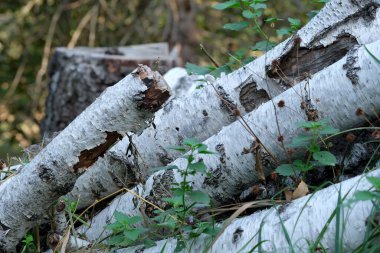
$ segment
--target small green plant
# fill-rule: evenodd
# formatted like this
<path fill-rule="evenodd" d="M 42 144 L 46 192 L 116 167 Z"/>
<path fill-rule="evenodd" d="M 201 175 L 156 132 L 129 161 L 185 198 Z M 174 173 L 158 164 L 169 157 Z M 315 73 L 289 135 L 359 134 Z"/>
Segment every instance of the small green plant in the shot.
<path fill-rule="evenodd" d="M 22 249 L 21 253 L 29 253 L 36 252 L 36 247 L 34 243 L 34 239 L 32 234 L 28 233 L 22 241 L 23 246 Z"/>
<path fill-rule="evenodd" d="M 79 200 L 75 201 L 72 201 L 70 200 L 66 197 L 61 197 L 61 199 L 64 203 L 64 210 L 67 215 L 68 215 L 70 223 L 73 225 L 78 221 L 82 224 L 89 226 L 89 224 L 83 219 L 78 215 L 76 213 L 78 206 Z"/>
<path fill-rule="evenodd" d="M 299 123 L 298 126 L 306 130 L 305 132 L 300 134 L 292 140 L 291 144 L 287 146 L 290 148 L 308 148 L 304 160 L 298 159 L 292 162 L 292 164 L 283 164 L 277 167 L 276 170 L 277 173 L 283 176 L 294 176 L 298 177 L 299 173 L 305 176 L 307 172 L 311 170 L 317 166 L 334 166 L 336 163 L 336 157 L 332 153 L 327 150 L 322 150 L 320 143 L 323 143 L 323 136 L 334 134 L 339 131 L 328 124 L 329 120 L 321 120 L 316 122 L 310 121 Z"/>
<path fill-rule="evenodd" d="M 114 214 L 115 222 L 106 226 L 106 228 L 112 231 L 113 235 L 109 238 L 108 243 L 109 245 L 114 246 L 126 247 L 134 244 L 143 242 L 146 247 L 150 247 L 156 245 L 153 241 L 142 235 L 149 230 L 142 227 L 134 227 L 134 225 L 142 221 L 142 218 L 139 216 L 134 216 L 130 217 L 120 212 L 116 211 Z"/>
<path fill-rule="evenodd" d="M 188 180 L 189 176 L 193 176 L 199 173 L 207 173 L 205 163 L 201 160 L 196 161 L 196 156 L 200 154 L 214 154 L 208 150 L 206 145 L 201 143 L 194 139 L 188 139 L 183 142 L 184 146 L 170 148 L 186 154 L 184 156 L 187 160 L 187 165 L 185 169 L 181 170 L 174 166 L 170 166 L 169 169 L 178 169 L 178 170 L 182 177 L 182 181 L 178 183 L 173 183 L 171 188 L 172 196 L 162 199 L 171 204 L 172 207 L 163 212 L 158 210 L 157 215 L 154 219 L 158 222 L 156 226 L 168 229 L 172 235 L 176 237 L 178 242 L 175 251 L 178 252 L 188 247 L 186 243 L 188 239 L 196 238 L 202 234 L 208 234 L 212 237 L 216 235 L 217 231 L 213 220 L 202 220 L 197 217 L 197 210 L 204 208 L 210 207 L 210 197 L 202 191 L 193 189 L 192 182 Z"/>
<path fill-rule="evenodd" d="M 218 232 L 212 219 L 204 219 L 197 217 L 197 212 L 203 208 L 210 207 L 210 197 L 202 191 L 193 189 L 192 182 L 188 180 L 190 176 L 194 176 L 198 173 L 206 173 L 206 167 L 202 160 L 197 160 L 195 157 L 201 154 L 214 154 L 207 149 L 207 146 L 194 139 L 188 139 L 183 142 L 183 146 L 170 147 L 184 154 L 187 161 L 187 167 L 181 170 L 176 166 L 169 166 L 156 168 L 152 171 L 177 169 L 182 177 L 182 180 L 178 183 L 173 183 L 170 192 L 172 196 L 162 199 L 171 205 L 167 210 L 154 210 L 155 216 L 152 220 L 155 222 L 148 228 L 144 228 L 136 225 L 143 221 L 140 216 L 129 217 L 123 213 L 115 212 L 115 222 L 105 227 L 112 231 L 112 235 L 108 238 L 108 245 L 116 247 L 124 247 L 144 243 L 146 248 L 156 245 L 152 239 L 170 237 L 174 236 L 178 241 L 175 252 L 178 252 L 185 248 L 190 247 L 186 245 L 188 240 L 196 238 L 203 234 L 215 236 Z M 161 236 L 159 232 L 165 234 Z"/>

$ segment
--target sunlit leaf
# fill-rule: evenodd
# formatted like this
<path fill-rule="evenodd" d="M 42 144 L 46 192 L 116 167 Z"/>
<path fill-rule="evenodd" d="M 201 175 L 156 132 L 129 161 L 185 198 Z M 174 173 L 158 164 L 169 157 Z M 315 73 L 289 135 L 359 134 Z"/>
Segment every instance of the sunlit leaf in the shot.
<path fill-rule="evenodd" d="M 320 163 L 324 165 L 331 166 L 335 165 L 337 161 L 335 156 L 330 152 L 326 151 L 321 151 L 313 154 L 313 158 Z"/>
<path fill-rule="evenodd" d="M 239 31 L 240 31 L 248 27 L 249 25 L 249 23 L 245 21 L 239 21 L 241 22 L 229 23 L 224 25 L 223 28 L 230 30 Z"/>

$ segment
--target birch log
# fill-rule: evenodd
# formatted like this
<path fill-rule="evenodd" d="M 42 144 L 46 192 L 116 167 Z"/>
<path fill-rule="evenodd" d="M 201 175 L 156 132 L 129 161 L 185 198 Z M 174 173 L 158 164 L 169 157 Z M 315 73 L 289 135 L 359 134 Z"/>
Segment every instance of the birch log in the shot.
<path fill-rule="evenodd" d="M 187 96 L 174 99 L 155 115 L 154 123 L 139 136 L 133 136 L 131 144 L 129 138 L 125 138 L 119 143 L 101 160 L 79 179 L 69 197 L 73 200 L 79 199 L 79 207 L 87 206 L 99 198 L 108 195 L 124 186 L 131 187 L 138 182 L 143 182 L 148 168 L 166 165 L 178 157 L 178 153 L 167 148 L 172 145 L 180 145 L 185 138 L 193 137 L 203 141 L 236 119 L 221 100 L 227 101 L 239 109 L 242 115 L 254 110 L 262 103 L 286 90 L 297 82 L 307 77 L 303 75 L 299 76 L 297 72 L 313 74 L 327 67 L 345 56 L 349 50 L 358 44 L 370 43 L 380 38 L 380 15 L 378 1 L 364 1 L 360 2 L 332 0 L 303 28 L 296 35 L 282 43 L 266 54 L 244 67 L 232 73 L 217 80 L 213 87 L 209 85 Z M 355 69 L 350 69 L 346 74 L 355 79 Z M 278 76 L 280 72 L 287 73 L 287 78 Z M 215 86 L 219 94 L 214 91 Z"/>
<path fill-rule="evenodd" d="M 369 53 L 366 48 L 374 55 L 380 55 L 380 40 L 370 44 L 353 49 L 348 55 L 332 65 L 317 73 L 309 80 L 304 81 L 296 85 L 274 98 L 274 104 L 282 100 L 287 107 L 277 108 L 277 127 L 275 110 L 272 101 L 267 102 L 248 114 L 244 118 L 263 145 L 274 154 L 279 161 L 286 161 L 286 153 L 279 144 L 278 136 L 283 136 L 285 143 L 289 143 L 299 132 L 295 123 L 306 120 L 305 113 L 300 105 L 305 99 L 299 94 L 307 95 L 311 103 L 318 111 L 320 118 L 330 118 L 333 126 L 341 130 L 349 129 L 366 122 L 364 118 L 356 115 L 358 108 L 367 113 L 366 116 L 370 119 L 375 116 L 374 111 L 380 112 L 380 90 L 378 86 L 380 82 L 380 65 Z M 216 204 L 234 202 L 242 190 L 252 185 L 259 180 L 255 167 L 256 162 L 254 154 L 245 152 L 255 143 L 252 135 L 238 122 L 234 122 L 204 142 L 207 146 L 216 151 L 219 155 L 200 155 L 206 165 L 210 176 L 198 175 L 188 178 L 192 182 L 195 189 L 202 189 L 209 194 Z M 115 209 L 128 215 L 134 215 L 139 212 L 140 199 L 134 199 L 131 194 L 126 194 L 113 200 L 109 207 L 105 209 L 92 219 L 92 226 L 87 230 L 84 226 L 79 230 L 85 233 L 87 238 L 91 240 L 99 238 L 101 229 L 111 220 Z M 140 186 L 134 189 L 148 200 L 160 206 L 165 208 L 165 202 L 160 199 L 168 196 L 168 190 L 173 182 L 181 182 L 182 178 L 177 170 L 158 172 L 149 177 L 144 187 Z M 185 158 L 180 158 L 170 164 L 185 168 L 187 162 Z M 271 170 L 270 161 L 263 156 L 261 163 L 266 165 L 267 172 Z M 355 82 L 351 81 L 353 75 L 348 75 L 353 69 L 355 73 Z M 148 207 L 144 211 L 149 215 L 152 208 Z M 281 133 L 277 132 L 279 126 Z"/>
<path fill-rule="evenodd" d="M 366 231 L 367 218 L 369 217 L 373 204 L 369 201 L 363 202 L 359 202 L 351 206 L 346 205 L 356 191 L 362 190 L 370 190 L 372 185 L 366 180 L 365 176 L 361 175 L 317 192 L 313 195 L 308 195 L 283 206 L 257 212 L 249 216 L 235 220 L 221 235 L 208 253 L 227 252 L 261 252 L 257 250 L 250 251 L 261 241 L 262 252 L 277 252 L 281 253 L 292 252 L 315 252 L 315 249 L 309 249 L 308 241 L 313 244 L 336 209 L 339 197 L 339 190 L 341 193 L 341 197 L 347 195 L 341 210 L 340 214 L 342 218 L 343 233 L 342 237 L 343 247 L 343 252 L 351 252 L 363 242 Z M 145 252 L 143 253 L 163 252 L 167 253 L 174 252 L 177 242 L 174 238 L 157 242 L 157 246 L 145 249 L 141 246 L 117 250 L 118 253 Z M 336 223 L 334 218 L 329 225 L 328 228 L 321 241 L 321 245 L 329 252 L 334 252 L 334 246 L 336 235 Z M 187 245 L 192 245 L 190 252 L 204 252 L 205 246 L 209 244 L 211 240 L 205 236 L 202 236 L 194 242 L 189 241 Z M 380 168 L 368 174 L 369 176 L 380 177 Z M 289 244 L 285 236 L 285 229 L 289 235 L 293 251 L 290 250 Z M 160 250 L 165 247 L 164 251 Z"/>
<path fill-rule="evenodd" d="M 50 205 L 61 196 L 69 192 L 83 169 L 89 167 L 112 145 L 127 131 L 139 132 L 147 125 L 147 121 L 152 117 L 154 112 L 169 98 L 169 90 L 159 73 L 151 71 L 148 67 L 140 65 L 137 69 L 114 86 L 109 88 L 89 107 L 81 114 L 63 131 L 55 138 L 28 164 L 23 167 L 20 173 L 10 178 L 0 185 L 0 249 L 9 252 L 13 252 L 16 245 L 29 229 L 41 222 Z"/>

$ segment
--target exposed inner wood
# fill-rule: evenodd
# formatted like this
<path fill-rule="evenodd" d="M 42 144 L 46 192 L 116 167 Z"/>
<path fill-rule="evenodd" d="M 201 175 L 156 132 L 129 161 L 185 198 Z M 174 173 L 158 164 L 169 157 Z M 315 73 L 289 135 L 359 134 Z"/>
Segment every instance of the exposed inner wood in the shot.
<path fill-rule="evenodd" d="M 339 60 L 346 55 L 348 51 L 358 44 L 357 40 L 353 37 L 349 35 L 342 35 L 332 44 L 326 47 L 321 46 L 313 48 L 308 48 L 300 47 L 301 40 L 298 38 L 294 38 L 292 49 L 277 60 L 273 61 L 271 65 L 267 66 L 267 73 L 268 77 L 278 79 L 284 84 L 288 86 L 292 86 L 296 83 L 305 79 L 309 76 L 331 65 Z"/>
<path fill-rule="evenodd" d="M 166 82 L 159 76 L 154 73 L 154 72 L 147 69 L 141 65 L 131 74 L 137 75 L 148 88 L 141 97 L 139 96 L 135 97 L 139 100 L 138 107 L 142 109 L 146 109 L 152 111 L 157 111 L 166 101 L 171 95 L 167 85 L 162 82 Z"/>
<path fill-rule="evenodd" d="M 247 113 L 252 111 L 252 110 L 256 108 L 263 103 L 269 101 L 269 96 L 266 91 L 262 89 L 260 90 L 257 89 L 257 85 L 255 81 L 251 80 L 251 81 L 243 83 L 240 88 L 239 99 L 242 106 L 243 106 Z"/>
<path fill-rule="evenodd" d="M 95 163 L 98 158 L 99 157 L 103 155 L 117 140 L 122 138 L 122 135 L 117 132 L 106 132 L 107 135 L 104 143 L 103 143 L 98 146 L 91 149 L 82 151 L 79 157 L 79 162 L 73 166 L 74 171 L 76 171 L 81 168 L 86 168 L 90 167 L 93 163 Z"/>

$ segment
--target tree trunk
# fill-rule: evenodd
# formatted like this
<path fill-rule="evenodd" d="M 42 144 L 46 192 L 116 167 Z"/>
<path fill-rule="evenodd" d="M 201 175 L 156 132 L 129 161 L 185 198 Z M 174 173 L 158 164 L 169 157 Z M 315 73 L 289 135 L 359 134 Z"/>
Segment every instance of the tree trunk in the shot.
<path fill-rule="evenodd" d="M 369 201 L 357 203 L 351 206 L 346 205 L 356 191 L 370 189 L 372 185 L 368 182 L 364 176 L 358 176 L 317 192 L 313 195 L 308 195 L 283 206 L 256 212 L 249 216 L 233 221 L 220 236 L 209 252 L 244 252 L 248 252 L 261 242 L 261 248 L 263 252 L 319 252 L 309 246 L 307 242 L 314 243 L 324 228 L 331 216 L 336 212 L 340 214 L 342 218 L 341 226 L 342 238 L 337 239 L 343 243 L 343 252 L 351 252 L 363 242 L 366 231 L 367 220 L 374 205 Z M 336 214 L 333 218 L 318 247 L 322 245 L 328 252 L 334 252 L 336 236 Z M 174 252 L 177 242 L 174 238 L 156 242 L 157 246 L 150 248 L 144 248 L 143 253 L 160 252 L 165 247 L 165 252 Z M 211 241 L 210 237 L 202 236 L 193 242 L 189 241 L 187 245 L 192 245 L 191 250 L 186 252 L 204 252 L 205 248 Z M 139 252 L 143 247 L 139 246 L 115 251 L 119 253 Z M 369 176 L 380 177 L 380 168 L 368 174 Z M 336 208 L 338 201 L 346 196 L 340 210 Z M 290 235 L 291 247 L 286 238 L 285 231 Z"/>
<path fill-rule="evenodd" d="M 166 0 L 169 12 L 168 23 L 169 21 L 169 26 L 165 35 L 165 40 L 169 42 L 171 48 L 175 48 L 179 51 L 180 61 L 180 65 L 183 65 L 187 62 L 196 62 L 196 50 L 199 46 L 199 31 L 197 30 L 196 23 L 195 15 L 197 12 L 197 4 L 195 0 Z"/>
<path fill-rule="evenodd" d="M 344 58 L 289 89 L 270 101 L 263 104 L 255 110 L 243 117 L 257 137 L 256 141 L 239 120 L 224 128 L 217 134 L 206 140 L 204 144 L 216 151 L 218 155 L 200 155 L 208 170 L 209 176 L 203 175 L 193 176 L 187 179 L 192 182 L 195 189 L 204 189 L 217 204 L 234 202 L 243 189 L 252 185 L 260 179 L 255 167 L 256 162 L 255 152 L 247 153 L 255 143 L 259 142 L 276 157 L 278 161 L 285 161 L 288 153 L 281 147 L 278 136 L 282 136 L 286 145 L 302 130 L 297 128 L 296 122 L 304 121 L 311 115 L 322 118 L 329 118 L 333 127 L 344 130 L 366 123 L 366 119 L 357 115 L 358 109 L 366 113 L 366 118 L 370 120 L 380 109 L 380 90 L 377 86 L 380 82 L 380 66 L 369 53 L 366 48 L 374 55 L 380 55 L 380 40 L 365 46 L 354 48 Z M 92 219 L 92 226 L 87 230 L 84 226 L 79 230 L 85 233 L 88 239 L 93 240 L 99 237 L 103 227 L 112 217 L 115 209 L 131 215 L 139 211 L 140 199 L 134 199 L 131 194 L 126 194 L 113 200 L 112 204 Z M 182 178 L 177 169 L 158 172 L 149 177 L 145 186 L 136 187 L 137 192 L 148 200 L 160 206 L 165 205 L 160 199 L 167 197 L 168 191 L 173 182 L 181 182 Z M 274 169 L 273 162 L 263 149 L 264 156 L 259 160 L 268 172 Z M 170 164 L 182 169 L 186 167 L 187 159 L 179 158 Z M 278 104 L 281 100 L 286 107 L 279 108 Z M 300 108 L 305 102 L 309 109 Z M 145 209 L 148 216 L 150 209 Z"/>
<path fill-rule="evenodd" d="M 125 138 L 107 153 L 103 159 L 80 178 L 69 196 L 73 200 L 79 199 L 79 207 L 86 207 L 97 199 L 112 193 L 124 186 L 130 188 L 139 183 L 143 183 L 147 173 L 147 169 L 166 165 L 179 156 L 178 152 L 168 150 L 168 146 L 179 145 L 186 138 L 193 137 L 203 141 L 220 130 L 224 126 L 236 120 L 236 116 L 231 110 L 238 109 L 240 114 L 244 115 L 258 107 L 262 103 L 286 90 L 299 81 L 307 78 L 304 73 L 311 75 L 325 68 L 344 57 L 355 45 L 369 43 L 379 39 L 380 14 L 378 6 L 369 0 L 364 4 L 355 4 L 351 2 L 343 2 L 336 0 L 328 3 L 315 18 L 295 35 L 275 48 L 246 66 L 216 81 L 213 86 L 208 85 L 188 96 L 176 98 L 169 103 L 160 111 L 156 113 L 154 123 L 139 136 L 133 136 L 131 144 L 129 138 Z M 349 69 L 347 75 L 355 82 L 355 71 Z M 254 124 L 262 127 L 261 119 Z M 273 121 L 267 124 L 273 125 L 275 121 L 272 116 Z M 339 69 L 337 74 L 343 72 Z M 275 129 L 273 133 L 279 132 Z"/>
<path fill-rule="evenodd" d="M 113 85 L 133 71 L 138 64 L 144 64 L 151 67 L 157 65 L 161 73 L 164 73 L 175 65 L 177 59 L 173 58 L 169 53 L 168 45 L 165 43 L 158 43 L 125 47 L 103 48 L 87 48 L 81 47 L 72 49 L 66 48 L 57 48 L 50 62 L 50 67 L 49 71 L 50 75 L 49 92 L 46 103 L 45 113 L 45 117 L 42 123 L 42 133 L 48 135 L 62 130 L 78 115 L 98 97 L 105 88 Z M 159 64 L 154 63 L 159 59 Z"/>
<path fill-rule="evenodd" d="M 140 132 L 147 126 L 147 121 L 153 114 L 169 97 L 168 87 L 160 75 L 156 72 L 151 71 L 148 67 L 140 65 L 137 69 L 114 86 L 109 88 L 89 107 L 55 138 L 28 164 L 24 166 L 20 173 L 10 178 L 0 185 L 0 250 L 13 253 L 16 245 L 28 230 L 42 221 L 50 206 L 61 196 L 68 193 L 72 188 L 76 180 L 84 169 L 89 167 L 112 145 L 127 131 Z"/>

